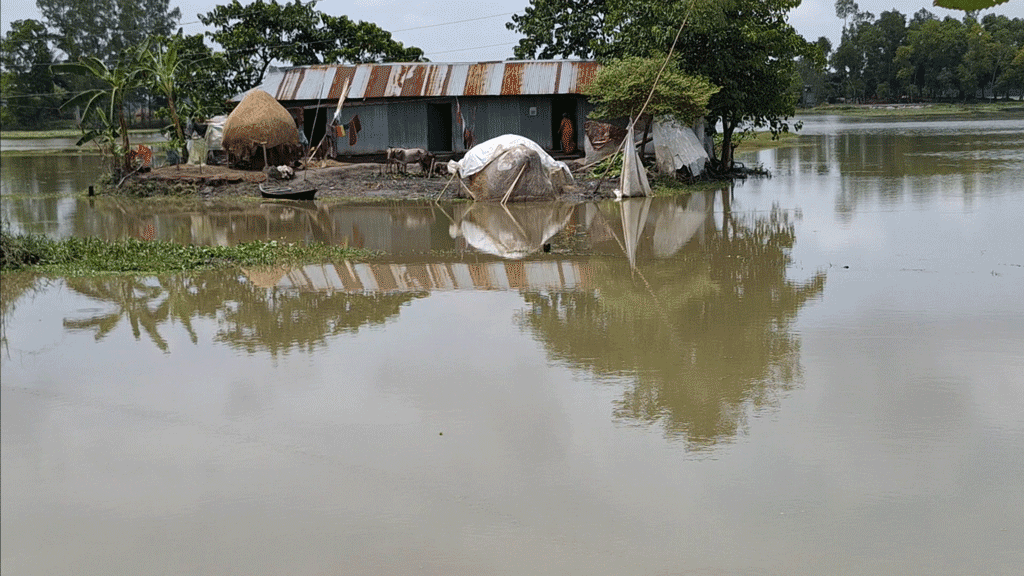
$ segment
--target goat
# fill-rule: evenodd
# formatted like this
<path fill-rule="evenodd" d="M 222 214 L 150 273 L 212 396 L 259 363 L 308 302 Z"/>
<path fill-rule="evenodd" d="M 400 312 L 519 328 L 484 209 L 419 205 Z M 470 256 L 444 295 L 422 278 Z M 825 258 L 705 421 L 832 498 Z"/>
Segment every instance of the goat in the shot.
<path fill-rule="evenodd" d="M 386 159 L 387 171 L 391 171 L 393 165 L 397 171 L 400 165 L 401 172 L 405 172 L 409 163 L 418 163 L 421 167 L 423 173 L 428 173 L 434 157 L 427 150 L 420 148 L 407 149 L 399 148 L 388 148 L 386 152 Z"/>

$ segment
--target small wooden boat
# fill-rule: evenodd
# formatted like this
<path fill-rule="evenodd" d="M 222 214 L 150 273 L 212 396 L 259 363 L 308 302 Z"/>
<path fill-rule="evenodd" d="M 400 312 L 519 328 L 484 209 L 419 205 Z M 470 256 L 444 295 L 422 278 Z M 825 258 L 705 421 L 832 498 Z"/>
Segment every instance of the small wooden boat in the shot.
<path fill-rule="evenodd" d="M 317 192 L 317 188 L 313 187 L 297 188 L 290 186 L 274 186 L 261 183 L 259 187 L 262 198 L 297 200 L 313 200 Z"/>

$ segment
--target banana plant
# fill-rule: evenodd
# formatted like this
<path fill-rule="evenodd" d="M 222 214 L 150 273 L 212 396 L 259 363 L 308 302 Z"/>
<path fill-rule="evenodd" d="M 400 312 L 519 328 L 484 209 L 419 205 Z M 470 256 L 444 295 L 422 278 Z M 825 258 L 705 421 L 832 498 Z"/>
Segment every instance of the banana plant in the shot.
<path fill-rule="evenodd" d="M 96 57 L 83 57 L 76 63 L 55 64 L 51 67 L 54 72 L 76 74 L 94 78 L 107 86 L 86 90 L 76 95 L 62 105 L 61 110 L 81 106 L 83 110 L 82 119 L 83 137 L 77 144 L 81 145 L 89 141 L 98 139 L 100 135 L 107 135 L 114 142 L 107 142 L 110 153 L 120 160 L 119 167 L 124 175 L 131 171 L 129 151 L 130 145 L 127 120 L 124 107 L 125 99 L 129 92 L 143 85 L 146 77 L 146 70 L 139 65 L 139 52 L 133 51 L 128 58 L 124 59 L 113 67 L 109 67 Z M 100 130 L 86 130 L 85 126 L 88 121 L 96 121 L 100 125 Z M 120 150 L 115 145 L 117 139 L 121 140 Z M 101 146 L 106 142 L 99 139 Z"/>
<path fill-rule="evenodd" d="M 147 84 L 161 93 L 167 98 L 168 110 L 173 129 L 172 141 L 174 146 L 178 147 L 182 158 L 187 157 L 186 142 L 177 105 L 177 96 L 176 83 L 187 73 L 188 61 L 179 57 L 178 44 L 169 40 L 164 46 L 159 43 L 151 44 L 148 40 L 140 50 L 140 62 Z"/>

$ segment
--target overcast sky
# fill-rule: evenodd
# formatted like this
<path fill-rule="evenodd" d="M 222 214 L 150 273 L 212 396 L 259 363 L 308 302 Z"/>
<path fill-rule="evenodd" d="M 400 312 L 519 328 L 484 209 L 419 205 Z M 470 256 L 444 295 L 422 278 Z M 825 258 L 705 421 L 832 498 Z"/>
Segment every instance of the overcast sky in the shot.
<path fill-rule="evenodd" d="M 423 49 L 430 60 L 448 62 L 502 60 L 510 58 L 518 36 L 504 28 L 512 13 L 522 13 L 529 0 L 479 0 L 475 2 L 462 2 L 447 0 L 320 0 L 316 7 L 321 11 L 337 15 L 344 14 L 355 20 L 370 21 L 391 32 L 396 40 Z M 800 7 L 790 13 L 790 21 L 799 33 L 811 40 L 826 35 L 836 44 L 843 24 L 835 15 L 834 0 L 804 0 Z M 941 17 L 948 15 L 960 18 L 963 13 L 933 7 L 930 0 L 860 0 L 857 5 L 877 16 L 883 11 L 895 8 L 908 16 L 925 7 Z M 205 27 L 198 21 L 197 14 L 209 12 L 217 4 L 226 4 L 228 0 L 171 0 L 171 5 L 180 7 L 182 12 L 181 23 L 186 33 L 193 34 L 204 31 Z M 34 0 L 0 0 L 0 20 L 3 32 L 7 33 L 13 20 L 41 17 Z M 1009 3 L 986 11 L 1024 19 L 1024 0 L 1009 0 Z"/>

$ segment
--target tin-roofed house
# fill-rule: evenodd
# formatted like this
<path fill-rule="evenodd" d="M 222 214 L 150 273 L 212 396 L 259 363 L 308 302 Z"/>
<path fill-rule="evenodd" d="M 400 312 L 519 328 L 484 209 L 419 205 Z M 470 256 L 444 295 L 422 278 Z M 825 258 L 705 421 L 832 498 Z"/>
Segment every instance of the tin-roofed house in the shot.
<path fill-rule="evenodd" d="M 439 155 L 462 152 L 474 144 L 504 134 L 524 135 L 552 152 L 563 149 L 558 127 L 565 113 L 574 125 L 576 150 L 583 150 L 583 124 L 592 107 L 583 93 L 599 67 L 595 61 L 551 60 L 470 63 L 405 63 L 302 66 L 269 70 L 260 89 L 273 95 L 299 119 L 312 147 L 328 134 L 338 156 L 378 154 L 390 147 L 423 148 Z M 343 109 L 335 121 L 336 106 L 345 89 Z M 238 102 L 245 94 L 234 97 Z"/>

